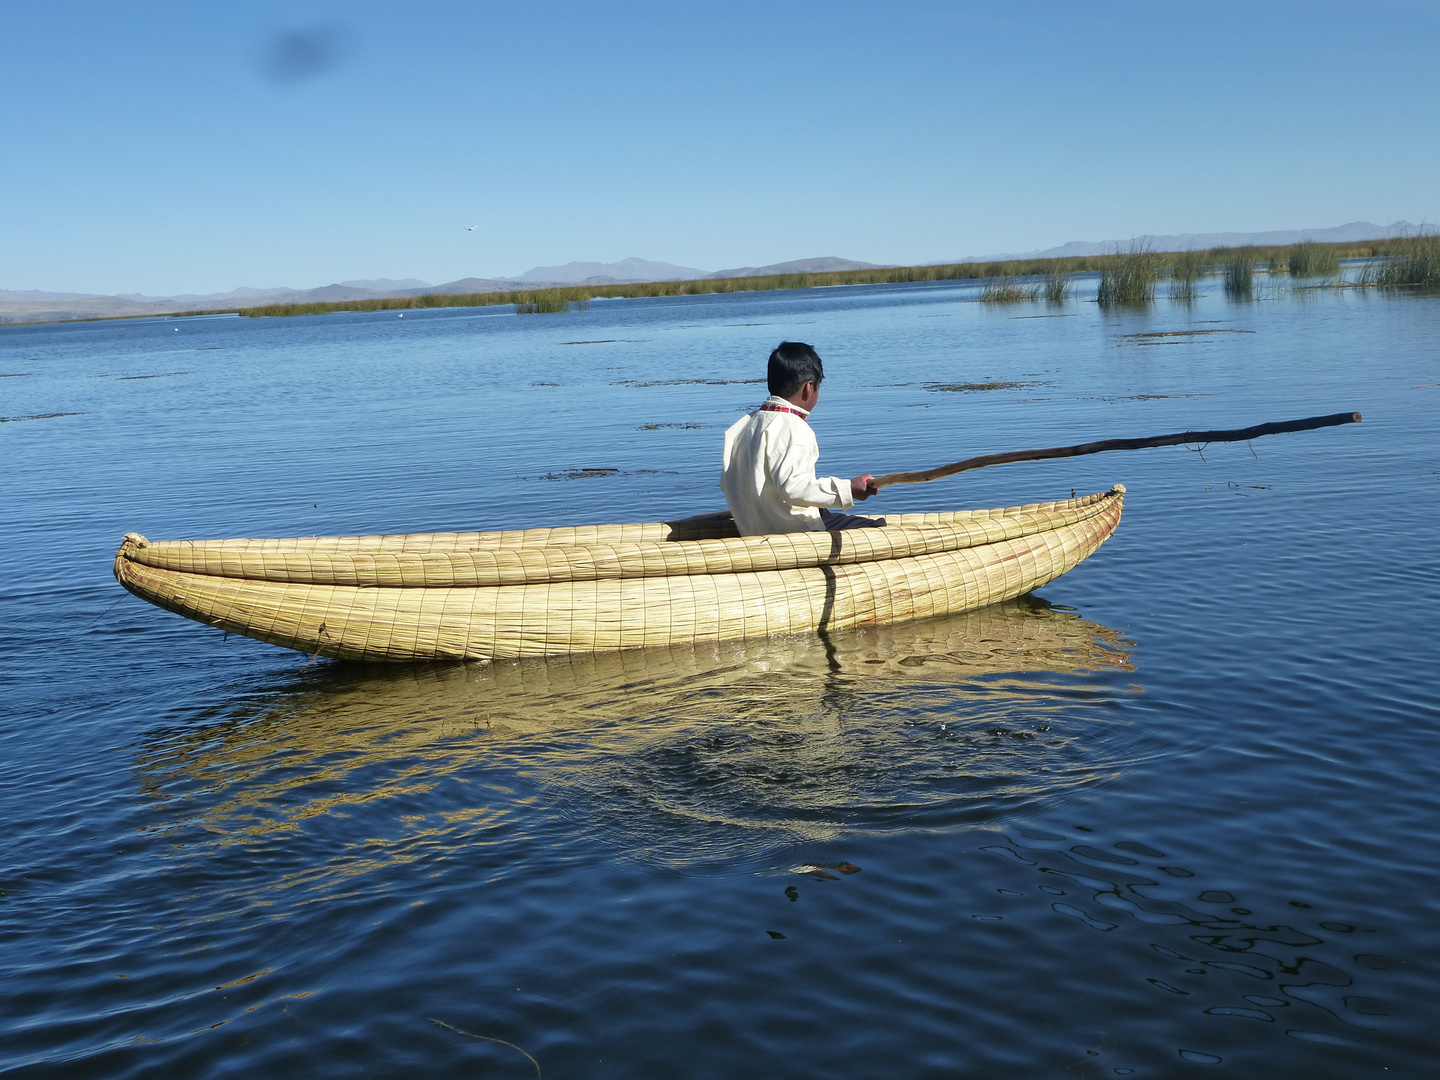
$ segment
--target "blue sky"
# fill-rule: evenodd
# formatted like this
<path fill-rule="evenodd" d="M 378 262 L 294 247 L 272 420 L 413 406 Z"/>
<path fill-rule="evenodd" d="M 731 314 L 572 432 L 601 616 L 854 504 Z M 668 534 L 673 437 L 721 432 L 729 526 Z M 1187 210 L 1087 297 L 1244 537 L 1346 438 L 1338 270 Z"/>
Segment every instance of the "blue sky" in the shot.
<path fill-rule="evenodd" d="M 640 256 L 713 270 L 824 254 L 901 264 L 1151 233 L 1320 227 L 1352 221 L 1440 220 L 1440 95 L 1433 90 L 1440 8 L 1435 2 L 1134 4 L 1126 3 L 464 3 L 28 4 L 4 0 L 0 56 L 0 288 L 167 294 L 369 278 L 515 275 L 534 265 Z"/>

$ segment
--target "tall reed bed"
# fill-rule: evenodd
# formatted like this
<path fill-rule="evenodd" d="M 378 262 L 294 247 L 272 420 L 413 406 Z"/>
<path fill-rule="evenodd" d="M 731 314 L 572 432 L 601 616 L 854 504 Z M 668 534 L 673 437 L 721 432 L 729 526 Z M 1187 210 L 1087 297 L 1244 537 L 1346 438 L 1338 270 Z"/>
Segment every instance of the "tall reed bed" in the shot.
<path fill-rule="evenodd" d="M 1070 298 L 1073 292 L 1073 284 L 1069 276 L 1062 270 L 1058 268 L 1052 268 L 1045 275 L 1043 281 L 1043 296 L 1047 303 L 1054 304 L 1059 304 Z"/>
<path fill-rule="evenodd" d="M 1101 277 L 1097 293 L 1097 301 L 1102 305 L 1142 305 L 1153 301 L 1162 261 L 1160 255 L 1143 244 L 1133 244 L 1129 252 L 1112 255 L 1101 269 Z"/>
<path fill-rule="evenodd" d="M 516 314 L 538 314 L 557 313 L 575 310 L 582 310 L 588 307 L 588 300 L 571 300 L 546 292 L 539 292 L 530 302 L 516 301 L 515 306 Z"/>
<path fill-rule="evenodd" d="M 1042 288 L 1040 284 L 1024 282 L 1017 277 L 1000 277 L 986 284 L 981 297 L 982 302 L 1003 304 L 1033 301 L 1039 298 Z"/>
<path fill-rule="evenodd" d="M 1302 242 L 1289 249 L 1288 268 L 1293 277 L 1303 279 L 1329 279 L 1338 278 L 1340 271 L 1340 254 L 1334 247 L 1313 242 Z"/>
<path fill-rule="evenodd" d="M 1227 260 L 1224 264 L 1223 277 L 1225 292 L 1231 297 L 1237 299 L 1253 299 L 1255 265 L 1257 261 L 1254 249 L 1248 248 L 1237 248 L 1226 252 Z"/>
<path fill-rule="evenodd" d="M 1170 268 L 1170 277 L 1169 298 L 1176 301 L 1191 302 L 1198 296 L 1198 282 L 1206 266 L 1202 253 L 1187 251 L 1178 254 L 1174 259 Z"/>
<path fill-rule="evenodd" d="M 1374 270 L 1374 283 L 1381 286 L 1407 286 L 1440 287 L 1440 233 L 1431 232 L 1405 238 L 1398 251 L 1386 259 Z"/>

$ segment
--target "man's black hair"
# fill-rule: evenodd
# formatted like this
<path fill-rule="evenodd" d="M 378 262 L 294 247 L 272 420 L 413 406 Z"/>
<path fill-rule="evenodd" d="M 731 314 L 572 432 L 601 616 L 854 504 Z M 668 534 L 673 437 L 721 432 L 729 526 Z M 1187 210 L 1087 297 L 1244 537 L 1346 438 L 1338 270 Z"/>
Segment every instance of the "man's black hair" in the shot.
<path fill-rule="evenodd" d="M 796 393 L 805 382 L 813 381 L 818 389 L 824 377 L 822 361 L 811 345 L 805 343 L 784 341 L 771 353 L 768 362 L 767 380 L 769 392 L 773 395 L 786 398 Z"/>

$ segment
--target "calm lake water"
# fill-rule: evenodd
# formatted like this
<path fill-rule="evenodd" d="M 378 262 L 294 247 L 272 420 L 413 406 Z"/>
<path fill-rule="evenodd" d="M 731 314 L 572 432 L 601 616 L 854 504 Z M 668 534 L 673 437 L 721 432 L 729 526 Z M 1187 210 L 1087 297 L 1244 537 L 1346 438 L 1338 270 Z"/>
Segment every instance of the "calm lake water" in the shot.
<path fill-rule="evenodd" d="M 1108 314 L 1086 299 L 1063 305 L 984 306 L 974 285 L 887 286 L 592 303 L 587 311 L 526 317 L 480 308 L 276 319 L 184 319 L 0 329 L 0 821 L 0 1071 L 28 1077 L 687 1077 L 1426 1076 L 1440 1051 L 1440 632 L 1440 299 L 1320 292 L 1232 304 L 1213 282 L 1197 304 Z M 1126 516 L 1109 544 L 1036 597 L 951 619 L 834 636 L 834 656 L 811 637 L 498 665 L 377 669 L 319 661 L 187 622 L 120 591 L 109 564 L 126 530 L 160 539 L 455 530 L 658 518 L 724 506 L 716 482 L 722 429 L 762 399 L 765 355 L 783 337 L 815 343 L 829 372 L 814 420 L 827 473 L 916 469 L 987 452 L 1361 410 L 1364 424 L 1265 440 L 999 467 L 880 495 L 873 512 L 1013 505 L 1127 484 Z"/>

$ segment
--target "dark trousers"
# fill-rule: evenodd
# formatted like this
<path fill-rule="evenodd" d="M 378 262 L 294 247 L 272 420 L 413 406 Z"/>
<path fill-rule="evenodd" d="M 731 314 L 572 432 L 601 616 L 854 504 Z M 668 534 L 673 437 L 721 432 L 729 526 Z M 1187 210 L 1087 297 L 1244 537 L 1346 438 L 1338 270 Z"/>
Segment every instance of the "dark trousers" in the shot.
<path fill-rule="evenodd" d="M 874 518 L 844 514 L 827 509 L 821 507 L 820 511 L 821 517 L 827 531 L 840 531 L 861 528 L 874 528 L 886 526 L 886 518 Z"/>

